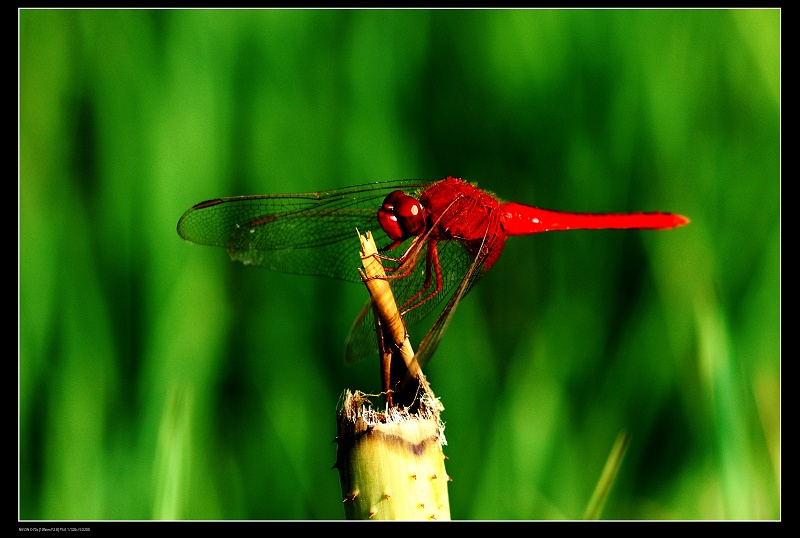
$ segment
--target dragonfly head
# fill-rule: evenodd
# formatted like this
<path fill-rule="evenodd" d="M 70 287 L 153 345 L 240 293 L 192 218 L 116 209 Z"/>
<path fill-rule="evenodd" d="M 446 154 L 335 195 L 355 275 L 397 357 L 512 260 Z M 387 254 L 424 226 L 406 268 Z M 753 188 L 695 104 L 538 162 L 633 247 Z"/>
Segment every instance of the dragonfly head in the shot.
<path fill-rule="evenodd" d="M 417 199 L 400 190 L 396 190 L 389 194 L 384 200 L 378 212 L 378 220 L 385 233 L 394 241 L 399 241 L 422 234 L 425 230 L 426 217 L 424 208 Z"/>

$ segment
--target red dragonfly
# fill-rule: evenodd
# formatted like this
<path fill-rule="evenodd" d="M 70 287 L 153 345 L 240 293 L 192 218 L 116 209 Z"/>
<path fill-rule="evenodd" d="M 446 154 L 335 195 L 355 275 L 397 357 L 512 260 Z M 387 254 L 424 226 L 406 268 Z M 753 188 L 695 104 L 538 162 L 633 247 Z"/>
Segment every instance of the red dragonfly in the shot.
<path fill-rule="evenodd" d="M 213 199 L 196 204 L 181 217 L 177 227 L 178 235 L 191 242 L 225 247 L 232 259 L 289 273 L 320 275 L 359 282 L 357 230 L 371 230 L 388 263 L 387 271 L 393 292 L 407 326 L 412 326 L 426 316 L 445 298 L 449 300 L 420 345 L 416 357 L 421 366 L 430 358 L 459 301 L 496 262 L 508 236 L 571 229 L 668 229 L 686 224 L 690 220 L 680 215 L 660 212 L 617 214 L 574 213 L 546 210 L 513 202 L 502 202 L 492 194 L 458 178 L 448 177 L 441 181 L 403 180 L 369 184 L 313 193 L 253 195 Z M 376 350 L 375 325 L 369 302 L 358 317 L 348 337 L 345 353 L 346 362 L 353 362 Z"/>

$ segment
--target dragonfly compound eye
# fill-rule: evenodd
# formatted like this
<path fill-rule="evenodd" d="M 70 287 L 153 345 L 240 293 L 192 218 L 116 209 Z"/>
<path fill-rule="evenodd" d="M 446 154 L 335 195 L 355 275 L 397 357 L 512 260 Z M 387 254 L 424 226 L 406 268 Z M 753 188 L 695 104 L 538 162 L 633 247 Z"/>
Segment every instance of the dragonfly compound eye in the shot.
<path fill-rule="evenodd" d="M 425 218 L 424 211 L 418 200 L 398 190 L 391 193 L 386 197 L 378 213 L 378 219 L 381 226 L 388 236 L 395 241 L 418 235 L 424 231 L 425 225 Z"/>
<path fill-rule="evenodd" d="M 395 207 L 395 211 L 401 226 L 405 232 L 407 237 L 419 235 L 425 230 L 425 213 L 419 201 L 411 196 L 405 195 L 397 200 Z"/>

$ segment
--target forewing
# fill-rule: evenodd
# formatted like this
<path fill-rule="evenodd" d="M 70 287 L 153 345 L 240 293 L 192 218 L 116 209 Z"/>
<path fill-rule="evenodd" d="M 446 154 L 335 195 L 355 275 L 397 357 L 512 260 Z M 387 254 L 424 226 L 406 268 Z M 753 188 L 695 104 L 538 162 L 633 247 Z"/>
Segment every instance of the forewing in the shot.
<path fill-rule="evenodd" d="M 178 224 L 178 234 L 190 242 L 225 247 L 232 259 L 284 272 L 325 276 L 352 281 L 359 281 L 359 242 L 356 236 L 356 228 L 363 233 L 370 229 L 381 247 L 391 242 L 378 223 L 376 213 L 387 194 L 398 189 L 415 194 L 430 183 L 425 181 L 402 180 L 364 185 L 314 193 L 242 196 L 217 199 L 197 204 L 182 216 Z"/>

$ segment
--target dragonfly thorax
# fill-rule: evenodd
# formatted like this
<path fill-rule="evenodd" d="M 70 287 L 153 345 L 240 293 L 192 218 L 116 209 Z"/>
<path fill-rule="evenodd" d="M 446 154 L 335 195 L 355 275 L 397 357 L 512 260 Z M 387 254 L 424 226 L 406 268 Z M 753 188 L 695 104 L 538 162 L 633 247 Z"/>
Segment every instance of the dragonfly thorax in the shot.
<path fill-rule="evenodd" d="M 398 189 L 389 194 L 384 200 L 377 216 L 380 224 L 387 236 L 394 241 L 399 241 L 422 234 L 426 228 L 426 212 L 418 200 Z"/>

